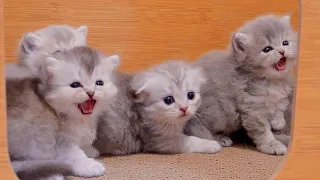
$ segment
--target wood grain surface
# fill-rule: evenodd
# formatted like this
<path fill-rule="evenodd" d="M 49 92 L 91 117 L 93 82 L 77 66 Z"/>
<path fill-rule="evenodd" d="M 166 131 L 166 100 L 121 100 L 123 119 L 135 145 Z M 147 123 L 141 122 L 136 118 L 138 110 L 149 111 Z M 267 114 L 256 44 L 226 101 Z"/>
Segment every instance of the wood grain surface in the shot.
<path fill-rule="evenodd" d="M 191 61 L 206 51 L 213 49 L 225 48 L 229 41 L 230 33 L 235 30 L 246 21 L 256 16 L 272 12 L 279 14 L 292 13 L 292 22 L 297 30 L 299 30 L 299 5 L 297 0 L 288 0 L 284 1 L 274 0 L 230 0 L 226 1 L 214 0 L 193 1 L 165 0 L 93 0 L 89 1 L 61 0 L 0 0 L 0 10 L 4 15 L 4 22 L 1 17 L 0 35 L 1 39 L 0 49 L 1 59 L 3 58 L 3 49 L 6 63 L 16 61 L 16 47 L 23 33 L 44 27 L 50 24 L 66 24 L 77 26 L 84 24 L 89 26 L 89 44 L 94 47 L 99 48 L 107 54 L 116 53 L 122 56 L 122 64 L 120 69 L 130 72 L 143 69 L 150 66 L 169 59 L 183 59 Z M 315 169 L 320 166 L 320 121 L 316 113 L 318 109 L 317 104 L 320 100 L 320 93 L 316 90 L 320 89 L 320 75 L 317 70 L 320 63 L 318 59 L 320 53 L 319 49 L 320 41 L 316 38 L 320 38 L 318 18 L 320 20 L 320 1 L 314 0 L 302 0 L 302 37 L 297 96 L 296 118 L 294 124 L 294 140 L 289 157 L 279 175 L 277 179 L 316 179 L 320 177 L 320 172 Z M 8 162 L 6 139 L 4 79 L 0 77 L 0 114 L 3 119 L 0 123 L 0 165 L 1 179 L 15 179 Z M 3 76 L 3 59 L 0 64 L 1 76 Z M 5 43 L 3 48 L 3 38 Z"/>

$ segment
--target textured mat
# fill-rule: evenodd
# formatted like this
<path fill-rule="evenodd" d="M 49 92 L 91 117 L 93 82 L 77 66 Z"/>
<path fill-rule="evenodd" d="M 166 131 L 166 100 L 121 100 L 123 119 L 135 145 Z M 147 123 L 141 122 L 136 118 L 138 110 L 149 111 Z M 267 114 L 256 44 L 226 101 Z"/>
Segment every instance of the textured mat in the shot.
<path fill-rule="evenodd" d="M 141 154 L 118 157 L 105 157 L 98 159 L 107 165 L 107 170 L 104 176 L 92 178 L 87 178 L 91 180 L 103 180 L 107 179 L 114 180 L 172 180 L 223 180 L 266 180 L 271 178 L 279 168 L 284 157 L 268 155 L 258 152 L 251 146 L 235 146 L 231 147 L 223 148 L 222 151 L 216 154 L 198 154 L 194 153 L 186 154 L 169 155 L 147 154 Z M 68 177 L 67 180 L 76 180 L 85 179 L 85 178 L 73 177 Z"/>

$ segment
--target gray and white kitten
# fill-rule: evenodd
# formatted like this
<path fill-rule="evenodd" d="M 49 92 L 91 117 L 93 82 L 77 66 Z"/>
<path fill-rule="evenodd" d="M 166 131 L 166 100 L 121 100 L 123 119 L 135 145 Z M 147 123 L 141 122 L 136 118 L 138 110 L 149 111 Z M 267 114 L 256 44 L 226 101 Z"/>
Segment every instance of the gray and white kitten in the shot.
<path fill-rule="evenodd" d="M 274 15 L 260 16 L 254 20 L 247 23 L 236 32 L 233 36 L 231 46 L 228 51 L 215 51 L 203 56 L 196 64 L 204 69 L 208 77 L 208 83 L 202 90 L 202 96 L 205 101 L 198 111 L 202 117 L 192 120 L 187 127 L 185 133 L 208 139 L 220 139 L 221 144 L 227 146 L 232 144 L 231 140 L 228 136 L 214 135 L 220 133 L 223 135 L 229 135 L 242 127 L 246 130 L 249 136 L 256 145 L 258 150 L 265 153 L 278 155 L 286 153 L 287 149 L 285 145 L 276 139 L 272 129 L 280 130 L 286 126 L 284 117 L 284 113 L 288 108 L 290 94 L 292 94 L 293 78 L 290 73 L 296 61 L 297 51 L 297 34 L 292 29 L 289 16 L 278 17 Z"/>
<path fill-rule="evenodd" d="M 6 64 L 6 77 L 24 77 L 27 75 L 34 75 L 38 73 L 37 71 L 40 65 L 40 61 L 44 57 L 38 57 L 39 54 L 44 54 L 44 53 L 49 55 L 55 52 L 67 50 L 77 46 L 85 46 L 87 37 L 87 26 L 81 26 L 76 29 L 67 25 L 51 25 L 47 27 L 33 32 L 25 33 L 20 41 L 18 48 L 18 57 L 19 61 L 18 64 Z M 27 69 L 30 67 L 31 71 Z"/>
<path fill-rule="evenodd" d="M 197 137 L 184 135 L 183 130 L 185 123 L 193 116 L 200 105 L 201 99 L 199 92 L 201 85 L 205 83 L 205 79 L 200 68 L 196 68 L 187 62 L 179 61 L 169 61 L 169 62 L 158 65 L 145 71 L 136 73 L 133 77 L 129 75 L 120 73 L 117 76 L 117 84 L 119 91 L 118 97 L 109 111 L 100 122 L 96 140 L 94 146 L 103 154 L 123 155 L 140 152 L 163 153 L 187 153 L 191 152 L 210 153 L 216 153 L 221 149 L 221 145 L 215 141 L 201 139 Z"/>
<path fill-rule="evenodd" d="M 98 117 L 110 103 L 117 93 L 117 88 L 113 82 L 113 72 L 119 63 L 119 57 L 115 55 L 107 57 L 93 48 L 79 46 L 72 49 L 61 52 L 57 52 L 46 58 L 41 60 L 38 78 L 32 77 L 23 78 L 19 79 L 15 78 L 6 78 L 7 104 L 8 142 L 9 152 L 11 159 L 14 160 L 12 164 L 18 175 L 39 177 L 44 174 L 48 175 L 52 172 L 48 178 L 59 179 L 63 179 L 62 172 L 67 172 L 72 175 L 87 177 L 98 176 L 103 174 L 105 170 L 104 165 L 86 156 L 82 149 L 86 149 L 91 146 L 96 137 L 96 133 Z M 64 168 L 69 168 L 58 174 L 51 174 Z M 44 169 L 49 172 L 45 173 L 37 171 Z"/>

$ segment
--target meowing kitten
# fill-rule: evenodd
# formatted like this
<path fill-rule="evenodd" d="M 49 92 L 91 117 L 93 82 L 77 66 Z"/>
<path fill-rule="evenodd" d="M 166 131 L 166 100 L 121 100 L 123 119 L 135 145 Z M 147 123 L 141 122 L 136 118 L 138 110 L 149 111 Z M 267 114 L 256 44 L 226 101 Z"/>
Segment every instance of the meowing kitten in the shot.
<path fill-rule="evenodd" d="M 132 76 L 120 73 L 117 76 L 117 84 L 119 91 L 118 97 L 109 111 L 100 122 L 96 141 L 94 145 L 101 153 L 106 154 L 122 155 L 140 152 L 165 153 L 181 153 L 190 152 L 213 153 L 218 152 L 221 147 L 217 142 L 198 138 L 193 136 L 187 136 L 183 134 L 183 128 L 185 124 L 194 114 L 200 105 L 201 99 L 199 93 L 200 86 L 205 82 L 205 80 L 200 69 L 192 67 L 190 64 L 182 61 L 169 61 L 169 62 L 158 65 L 145 71 L 136 73 Z"/>
<path fill-rule="evenodd" d="M 38 61 L 44 57 L 38 57 L 38 55 L 44 53 L 51 54 L 55 52 L 67 50 L 72 48 L 78 46 L 86 45 L 87 33 L 87 26 L 81 26 L 76 29 L 67 25 L 51 25 L 47 27 L 33 32 L 25 33 L 20 42 L 18 48 L 18 54 L 19 64 L 6 64 L 6 77 L 23 77 L 34 74 L 37 74 L 37 70 L 40 62 Z M 30 71 L 23 66 L 29 67 L 33 71 Z"/>
<path fill-rule="evenodd" d="M 6 86 L 7 96 L 8 145 L 10 157 L 15 160 L 12 167 L 21 174 L 28 174 L 30 170 L 37 174 L 37 170 L 31 168 L 36 164 L 41 167 L 47 163 L 56 164 L 51 168 L 56 168 L 60 166 L 69 167 L 66 171 L 74 175 L 88 177 L 103 175 L 105 168 L 101 163 L 87 157 L 81 148 L 90 147 L 96 137 L 97 119 L 108 106 L 110 101 L 116 96 L 117 89 L 113 82 L 113 71 L 119 65 L 119 60 L 118 56 L 112 56 L 106 57 L 101 53 L 94 49 L 88 47 L 80 46 L 66 51 L 53 53 L 51 56 L 41 60 L 39 75 L 39 79 L 31 77 L 22 79 L 12 78 L 7 78 Z M 53 178 L 59 179 L 63 179 L 63 176 L 58 174 L 52 174 Z"/>
<path fill-rule="evenodd" d="M 285 127 L 284 111 L 288 108 L 289 100 L 289 96 L 292 92 L 293 81 L 290 72 L 295 64 L 297 52 L 297 34 L 292 30 L 289 16 L 279 17 L 272 15 L 259 17 L 254 20 L 247 23 L 234 34 L 231 45 L 230 50 L 224 52 L 214 51 L 202 57 L 196 64 L 203 68 L 209 77 L 207 85 L 203 89 L 201 95 L 206 101 L 199 109 L 200 118 L 191 120 L 186 129 L 185 133 L 208 139 L 216 139 L 212 133 L 215 134 L 220 132 L 227 135 L 241 128 L 241 124 L 246 130 L 249 136 L 256 145 L 259 151 L 269 154 L 284 154 L 287 150 L 286 146 L 277 140 L 276 140 L 271 128 L 279 130 Z M 221 144 L 227 146 L 232 144 L 231 139 L 225 136 L 219 136 Z"/>
<path fill-rule="evenodd" d="M 293 89 L 294 80 L 291 72 L 296 62 L 297 56 L 297 33 L 293 31 L 290 21 L 290 16 L 278 17 L 270 14 L 269 16 L 259 17 L 255 20 L 248 23 L 237 31 L 233 39 L 234 54 L 236 55 L 236 59 L 239 64 L 237 72 L 242 78 L 247 80 L 247 86 L 238 98 L 239 107 L 241 113 L 242 124 L 256 145 L 259 151 L 269 154 L 282 154 L 286 153 L 287 149 L 285 145 L 277 140 L 270 129 L 281 130 L 286 126 L 286 122 L 284 118 L 284 114 L 288 107 Z"/>

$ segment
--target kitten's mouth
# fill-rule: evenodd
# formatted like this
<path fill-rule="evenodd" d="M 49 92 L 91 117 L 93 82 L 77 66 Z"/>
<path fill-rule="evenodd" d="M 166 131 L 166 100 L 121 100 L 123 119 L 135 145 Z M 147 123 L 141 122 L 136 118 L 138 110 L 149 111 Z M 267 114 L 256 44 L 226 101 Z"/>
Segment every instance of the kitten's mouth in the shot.
<path fill-rule="evenodd" d="M 86 100 L 85 102 L 78 104 L 78 106 L 79 110 L 83 113 L 82 114 L 86 115 L 87 114 L 91 114 L 93 111 L 94 105 L 95 107 L 96 100 L 92 99 L 88 99 L 90 100 Z"/>
<path fill-rule="evenodd" d="M 278 62 L 273 65 L 273 68 L 278 71 L 281 71 L 286 69 L 286 57 L 282 57 Z"/>

